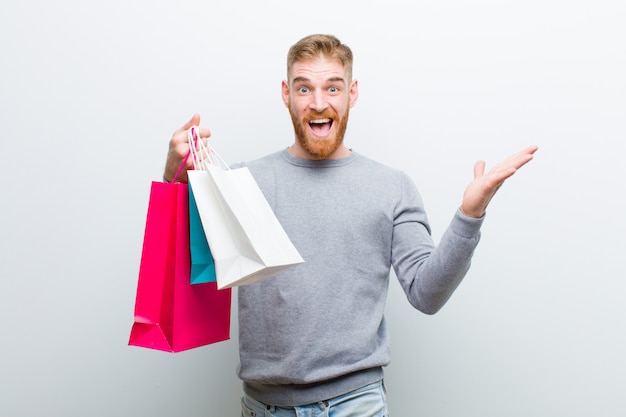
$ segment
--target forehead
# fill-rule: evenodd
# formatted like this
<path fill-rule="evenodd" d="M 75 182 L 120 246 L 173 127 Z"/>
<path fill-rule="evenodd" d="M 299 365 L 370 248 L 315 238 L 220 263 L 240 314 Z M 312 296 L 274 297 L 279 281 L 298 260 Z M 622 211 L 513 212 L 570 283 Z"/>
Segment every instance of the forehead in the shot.
<path fill-rule="evenodd" d="M 348 80 L 348 76 L 344 67 L 340 60 L 336 59 L 328 58 L 324 56 L 318 56 L 320 57 L 306 60 L 296 61 L 292 66 L 289 76 L 290 83 L 296 80 L 306 79 L 312 81 L 325 81 L 331 79 L 341 79 L 347 82 Z"/>

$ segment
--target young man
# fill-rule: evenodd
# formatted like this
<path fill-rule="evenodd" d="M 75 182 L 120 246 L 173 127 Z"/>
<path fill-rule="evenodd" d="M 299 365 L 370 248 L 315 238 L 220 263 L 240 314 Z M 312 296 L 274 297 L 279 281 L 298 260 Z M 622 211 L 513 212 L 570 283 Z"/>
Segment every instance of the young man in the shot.
<path fill-rule="evenodd" d="M 444 305 L 466 273 L 479 238 L 486 207 L 501 184 L 531 159 L 537 148 L 532 146 L 508 158 L 485 174 L 482 160 L 475 165 L 474 178 L 464 193 L 462 203 L 437 247 L 433 243 L 427 218 L 421 199 L 412 181 L 403 173 L 375 162 L 346 147 L 343 141 L 350 111 L 358 97 L 358 82 L 352 79 L 352 52 L 331 35 L 311 35 L 291 47 L 288 56 L 287 80 L 282 82 L 282 98 L 291 115 L 296 139 L 290 147 L 247 164 L 285 230 L 306 262 L 260 283 L 238 288 L 240 363 L 238 373 L 244 388 L 242 415 L 325 415 L 340 417 L 387 416 L 387 410 L 382 368 L 389 363 L 389 337 L 384 315 L 390 270 L 392 266 L 410 302 L 417 310 L 433 315 Z M 188 151 L 186 129 L 201 122 L 197 114 L 171 138 L 164 178 L 172 178 Z M 202 127 L 199 134 L 206 140 L 211 133 Z"/>

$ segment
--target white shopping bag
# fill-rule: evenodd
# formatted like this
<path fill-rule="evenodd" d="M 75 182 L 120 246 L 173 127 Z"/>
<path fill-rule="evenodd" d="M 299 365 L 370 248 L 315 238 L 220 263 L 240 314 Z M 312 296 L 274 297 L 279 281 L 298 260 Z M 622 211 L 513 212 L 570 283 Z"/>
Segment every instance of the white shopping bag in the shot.
<path fill-rule="evenodd" d="M 209 155 L 209 160 L 204 161 L 205 170 L 188 171 L 188 179 L 194 195 L 200 217 L 214 261 L 217 284 L 219 289 L 259 282 L 285 269 L 304 262 L 301 256 L 285 232 L 247 167 L 230 169 L 213 150 L 202 149 Z M 204 148 L 200 142 L 197 146 Z"/>

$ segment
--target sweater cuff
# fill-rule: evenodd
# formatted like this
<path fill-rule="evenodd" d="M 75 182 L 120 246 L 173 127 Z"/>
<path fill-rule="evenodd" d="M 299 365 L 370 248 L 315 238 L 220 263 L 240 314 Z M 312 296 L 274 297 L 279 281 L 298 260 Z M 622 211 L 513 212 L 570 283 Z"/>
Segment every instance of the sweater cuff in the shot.
<path fill-rule="evenodd" d="M 485 215 L 479 218 L 470 217 L 464 214 L 459 207 L 454 216 L 450 227 L 454 233 L 462 237 L 469 238 L 473 238 L 477 237 L 480 233 L 480 229 L 482 225 L 485 218 Z"/>

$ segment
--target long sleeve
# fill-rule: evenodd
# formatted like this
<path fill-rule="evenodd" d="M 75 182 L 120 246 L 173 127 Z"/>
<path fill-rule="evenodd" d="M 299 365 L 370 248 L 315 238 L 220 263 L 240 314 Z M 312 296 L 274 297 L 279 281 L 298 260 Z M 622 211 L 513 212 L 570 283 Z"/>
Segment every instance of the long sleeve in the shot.
<path fill-rule="evenodd" d="M 474 251 L 480 239 L 480 228 L 484 219 L 476 219 L 465 216 L 458 209 L 439 243 L 436 247 L 430 237 L 430 230 L 421 198 L 411 181 L 407 178 L 398 205 L 394 221 L 392 249 L 392 264 L 401 285 L 410 303 L 417 309 L 427 314 L 434 314 L 447 302 L 468 271 Z"/>

